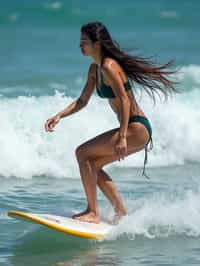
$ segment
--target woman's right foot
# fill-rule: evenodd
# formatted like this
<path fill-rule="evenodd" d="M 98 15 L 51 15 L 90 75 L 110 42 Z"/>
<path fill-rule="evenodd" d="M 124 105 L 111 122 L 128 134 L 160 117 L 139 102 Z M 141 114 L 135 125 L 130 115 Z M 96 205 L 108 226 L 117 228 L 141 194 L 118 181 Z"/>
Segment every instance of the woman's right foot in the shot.
<path fill-rule="evenodd" d="M 99 215 L 96 214 L 96 213 L 89 211 L 85 214 L 80 216 L 75 218 L 75 219 L 79 221 L 92 223 L 96 223 L 98 224 L 100 222 Z"/>
<path fill-rule="evenodd" d="M 87 214 L 89 211 L 88 207 L 86 210 L 81 212 L 77 214 L 74 214 L 72 217 L 72 219 L 74 219 L 83 215 Z"/>

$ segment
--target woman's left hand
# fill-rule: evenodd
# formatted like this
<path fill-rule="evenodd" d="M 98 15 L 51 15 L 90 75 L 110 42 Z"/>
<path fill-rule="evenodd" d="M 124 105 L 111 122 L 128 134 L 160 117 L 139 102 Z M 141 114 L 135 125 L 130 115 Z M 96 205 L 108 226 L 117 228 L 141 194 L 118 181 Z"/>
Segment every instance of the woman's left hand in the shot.
<path fill-rule="evenodd" d="M 124 159 L 124 158 L 127 154 L 127 141 L 125 137 L 119 137 L 118 141 L 116 143 L 115 148 L 117 155 L 118 153 L 119 159 L 118 159 L 120 162 L 120 159 Z"/>

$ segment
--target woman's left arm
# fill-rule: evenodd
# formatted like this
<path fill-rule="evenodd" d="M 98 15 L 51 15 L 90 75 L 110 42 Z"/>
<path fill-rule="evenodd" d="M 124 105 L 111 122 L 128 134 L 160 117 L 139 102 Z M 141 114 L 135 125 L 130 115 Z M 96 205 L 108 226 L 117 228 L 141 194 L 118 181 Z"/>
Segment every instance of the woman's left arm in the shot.
<path fill-rule="evenodd" d="M 121 140 L 125 139 L 127 134 L 128 122 L 130 111 L 130 102 L 124 87 L 124 85 L 116 66 L 115 67 L 115 63 L 111 63 L 109 64 L 105 64 L 102 68 L 104 72 L 106 77 L 109 81 L 110 86 L 111 86 L 116 97 L 120 99 L 121 107 L 120 122 L 119 135 L 119 139 Z M 124 157 L 124 153 L 122 150 L 122 158 Z"/>

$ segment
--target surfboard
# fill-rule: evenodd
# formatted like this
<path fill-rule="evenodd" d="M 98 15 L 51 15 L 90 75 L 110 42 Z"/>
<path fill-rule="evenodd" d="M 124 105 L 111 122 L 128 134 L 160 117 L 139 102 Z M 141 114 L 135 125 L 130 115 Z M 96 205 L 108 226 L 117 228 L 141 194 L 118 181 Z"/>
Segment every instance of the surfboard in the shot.
<path fill-rule="evenodd" d="M 76 220 L 69 217 L 67 217 L 55 215 L 44 213 L 28 213 L 17 211 L 8 211 L 8 216 L 15 218 L 24 220 L 43 225 L 66 234 L 72 235 L 84 238 L 96 239 L 103 238 L 111 231 L 114 226 L 106 222 L 101 221 L 101 222 L 97 224 L 93 223 L 85 222 Z"/>

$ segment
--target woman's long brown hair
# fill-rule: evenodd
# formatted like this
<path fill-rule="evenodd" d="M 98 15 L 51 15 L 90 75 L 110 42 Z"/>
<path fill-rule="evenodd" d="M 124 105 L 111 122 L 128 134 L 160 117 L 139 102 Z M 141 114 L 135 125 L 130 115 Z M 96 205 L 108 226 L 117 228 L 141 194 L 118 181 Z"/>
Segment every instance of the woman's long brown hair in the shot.
<path fill-rule="evenodd" d="M 169 70 L 168 68 L 174 64 L 174 59 L 165 64 L 158 66 L 152 61 L 148 58 L 143 57 L 134 55 L 130 55 L 121 49 L 119 44 L 111 38 L 110 34 L 105 26 L 101 22 L 95 21 L 97 22 L 91 22 L 86 24 L 81 27 L 81 32 L 87 35 L 89 39 L 93 42 L 99 41 L 100 42 L 103 54 L 116 60 L 121 66 L 126 73 L 133 86 L 133 81 L 137 82 L 138 84 L 142 86 L 145 90 L 153 99 L 155 104 L 155 93 L 160 96 L 159 92 L 162 92 L 167 99 L 168 95 L 173 92 L 178 92 L 175 86 L 178 82 L 173 81 L 168 78 L 168 75 L 176 74 L 177 70 Z"/>

